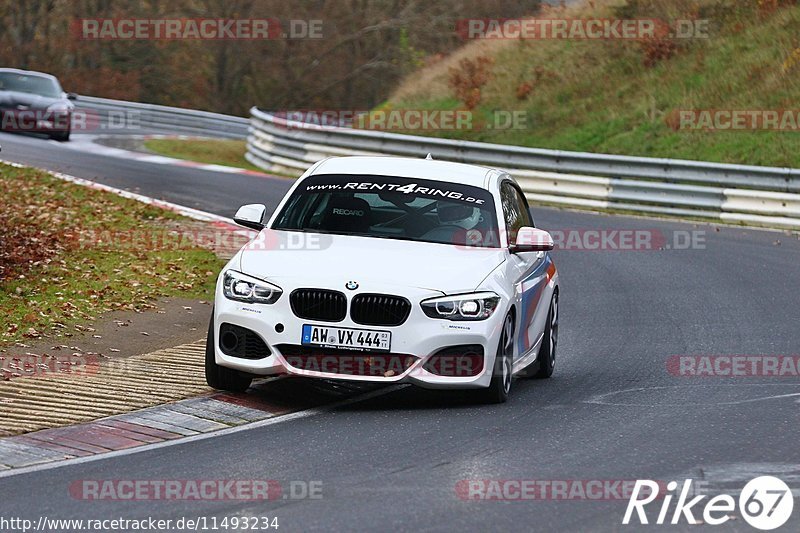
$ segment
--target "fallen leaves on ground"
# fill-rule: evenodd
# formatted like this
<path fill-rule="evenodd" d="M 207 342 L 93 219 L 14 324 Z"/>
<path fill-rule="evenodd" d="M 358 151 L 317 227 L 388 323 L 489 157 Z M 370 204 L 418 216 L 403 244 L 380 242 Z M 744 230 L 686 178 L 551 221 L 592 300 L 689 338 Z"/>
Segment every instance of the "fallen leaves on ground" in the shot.
<path fill-rule="evenodd" d="M 153 299 L 164 296 L 205 297 L 212 292 L 213 277 L 222 263 L 212 252 L 194 242 L 163 238 L 166 233 L 187 226 L 196 231 L 197 223 L 155 207 L 108 193 L 65 182 L 38 170 L 0 165 L 0 344 L 44 337 L 72 337 L 75 331 L 91 333 L 95 331 L 89 325 L 99 314 L 114 311 L 142 311 L 154 308 Z"/>

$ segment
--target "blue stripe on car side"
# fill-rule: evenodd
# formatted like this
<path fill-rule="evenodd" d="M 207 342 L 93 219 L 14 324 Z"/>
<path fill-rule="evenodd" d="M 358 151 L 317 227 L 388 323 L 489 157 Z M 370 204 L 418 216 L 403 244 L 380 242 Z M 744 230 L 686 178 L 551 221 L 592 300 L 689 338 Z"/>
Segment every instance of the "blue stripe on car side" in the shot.
<path fill-rule="evenodd" d="M 550 278 L 550 271 L 553 264 L 550 254 L 546 254 L 544 259 L 521 283 L 521 315 L 520 330 L 517 338 L 519 354 L 524 353 L 531 349 L 535 339 L 529 339 L 528 336 L 527 326 L 533 319 L 536 310 L 538 306 L 545 288 Z"/>

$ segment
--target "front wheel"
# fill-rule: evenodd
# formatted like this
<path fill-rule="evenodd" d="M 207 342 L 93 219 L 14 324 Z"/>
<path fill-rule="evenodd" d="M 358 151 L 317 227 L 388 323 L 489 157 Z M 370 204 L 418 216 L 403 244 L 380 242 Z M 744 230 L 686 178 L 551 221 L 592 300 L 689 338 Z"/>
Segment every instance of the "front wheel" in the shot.
<path fill-rule="evenodd" d="M 482 398 L 485 403 L 503 403 L 507 401 L 511 387 L 512 379 L 514 324 L 513 316 L 509 313 L 504 321 L 489 387 L 481 391 Z"/>
<path fill-rule="evenodd" d="M 542 344 L 538 358 L 539 368 L 534 377 L 542 379 L 550 378 L 553 374 L 556 361 L 556 355 L 558 340 L 558 327 L 559 317 L 558 292 L 556 291 L 553 295 L 551 302 Z"/>
<path fill-rule="evenodd" d="M 205 354 L 205 374 L 206 380 L 209 386 L 215 389 L 233 392 L 243 392 L 248 389 L 252 381 L 252 378 L 236 370 L 221 366 L 216 363 L 215 357 L 214 312 L 212 307 L 212 313 L 207 336 L 207 342 Z"/>

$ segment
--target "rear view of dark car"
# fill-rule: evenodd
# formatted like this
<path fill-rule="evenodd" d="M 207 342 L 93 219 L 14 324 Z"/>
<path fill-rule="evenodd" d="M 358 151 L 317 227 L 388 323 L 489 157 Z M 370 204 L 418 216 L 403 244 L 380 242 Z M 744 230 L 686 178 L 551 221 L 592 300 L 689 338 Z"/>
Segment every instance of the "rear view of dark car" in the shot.
<path fill-rule="evenodd" d="M 43 133 L 58 141 L 68 141 L 70 134 L 74 105 L 71 101 L 77 97 L 73 94 L 65 94 L 55 77 L 44 73 L 12 69 L 0 69 L 0 130 L 9 131 Z"/>

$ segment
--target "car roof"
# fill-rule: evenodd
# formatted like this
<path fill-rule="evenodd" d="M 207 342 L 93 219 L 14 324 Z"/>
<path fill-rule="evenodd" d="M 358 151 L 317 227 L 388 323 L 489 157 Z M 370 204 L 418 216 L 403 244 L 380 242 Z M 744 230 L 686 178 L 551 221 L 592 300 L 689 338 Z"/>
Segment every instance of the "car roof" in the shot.
<path fill-rule="evenodd" d="M 345 157 L 332 157 L 321 161 L 310 175 L 329 174 L 383 175 L 435 180 L 487 188 L 490 175 L 504 173 L 499 170 L 481 166 L 420 158 L 413 158 L 389 156 L 349 156 Z"/>
<path fill-rule="evenodd" d="M 53 75 L 37 71 L 31 71 L 12 68 L 0 68 L 0 73 L 11 73 L 30 76 L 36 76 L 48 78 L 57 81 L 57 78 Z"/>

